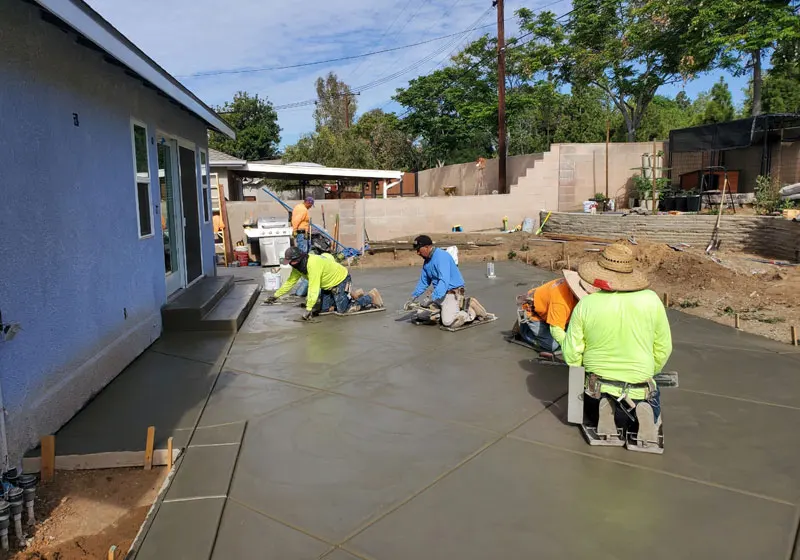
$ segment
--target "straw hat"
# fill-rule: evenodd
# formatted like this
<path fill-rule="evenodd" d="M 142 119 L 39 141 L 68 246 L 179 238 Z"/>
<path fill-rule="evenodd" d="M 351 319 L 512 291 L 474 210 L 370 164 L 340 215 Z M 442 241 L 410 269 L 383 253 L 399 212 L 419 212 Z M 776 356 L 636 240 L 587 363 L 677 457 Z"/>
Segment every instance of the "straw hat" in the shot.
<path fill-rule="evenodd" d="M 577 272 L 567 269 L 563 269 L 563 274 L 567 284 L 575 297 L 579 300 L 588 295 L 597 291 L 597 288 L 592 287 L 582 280 Z"/>
<path fill-rule="evenodd" d="M 596 262 L 590 262 L 581 264 L 578 269 L 578 276 L 588 284 L 604 291 L 619 292 L 632 292 L 645 289 L 649 286 L 649 282 L 645 275 L 634 268 L 634 256 L 630 248 L 625 245 L 616 243 L 606 247 Z"/>

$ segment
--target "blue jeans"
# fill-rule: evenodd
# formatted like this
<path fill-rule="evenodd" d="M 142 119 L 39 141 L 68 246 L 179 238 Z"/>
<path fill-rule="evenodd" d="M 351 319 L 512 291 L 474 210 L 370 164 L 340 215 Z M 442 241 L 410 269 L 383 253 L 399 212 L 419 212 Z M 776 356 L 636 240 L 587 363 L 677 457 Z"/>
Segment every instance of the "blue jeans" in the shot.
<path fill-rule="evenodd" d="M 357 299 L 352 299 L 348 291 L 348 287 L 351 282 L 351 277 L 349 274 L 340 284 L 328 290 L 322 290 L 321 295 L 321 311 L 324 312 L 334 306 L 337 313 L 345 313 L 354 303 L 359 305 L 363 308 L 369 308 L 372 304 L 372 300 L 370 296 L 365 294 Z"/>
<path fill-rule="evenodd" d="M 295 244 L 303 253 L 308 253 L 310 245 L 307 237 L 308 233 L 298 233 L 295 238 Z"/>
<path fill-rule="evenodd" d="M 530 321 L 525 323 L 520 324 L 520 334 L 525 341 L 547 352 L 555 352 L 560 350 L 560 346 L 552 337 L 550 333 L 549 326 L 545 321 Z"/>
<path fill-rule="evenodd" d="M 295 295 L 301 297 L 305 297 L 308 292 L 308 282 L 306 278 L 301 278 L 295 286 L 294 291 Z"/>

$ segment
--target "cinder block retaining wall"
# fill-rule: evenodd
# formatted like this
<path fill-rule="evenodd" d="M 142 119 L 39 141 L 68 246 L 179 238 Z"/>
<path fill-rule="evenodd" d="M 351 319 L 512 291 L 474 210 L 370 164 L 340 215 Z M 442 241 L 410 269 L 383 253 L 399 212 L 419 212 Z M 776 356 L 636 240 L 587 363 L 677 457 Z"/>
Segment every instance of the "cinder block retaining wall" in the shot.
<path fill-rule="evenodd" d="M 638 239 L 668 243 L 687 243 L 694 246 L 705 246 L 711 238 L 717 216 L 702 215 L 641 216 L 637 215 L 599 215 L 564 213 L 552 213 L 544 228 L 546 232 L 589 236 L 612 239 L 617 239 L 634 235 Z M 789 221 L 779 217 L 735 216 L 723 215 L 721 221 L 719 235 L 724 249 L 751 252 L 770 258 L 794 260 L 800 251 L 800 223 Z M 540 219 L 544 219 L 547 213 L 542 211 Z"/>

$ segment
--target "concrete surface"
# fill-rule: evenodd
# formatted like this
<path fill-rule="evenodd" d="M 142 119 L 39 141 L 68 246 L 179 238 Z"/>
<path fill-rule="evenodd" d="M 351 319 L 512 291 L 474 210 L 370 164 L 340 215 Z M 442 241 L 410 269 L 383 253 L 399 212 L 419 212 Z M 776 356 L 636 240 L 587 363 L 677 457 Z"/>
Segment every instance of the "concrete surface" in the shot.
<path fill-rule="evenodd" d="M 565 424 L 566 368 L 535 364 L 528 350 L 502 341 L 514 318 L 514 296 L 549 277 L 544 271 L 499 261 L 496 280 L 486 280 L 484 265 L 462 265 L 469 291 L 501 320 L 457 334 L 402 322 L 394 311 L 405 301 L 416 280 L 418 268 L 351 271 L 358 287 L 379 287 L 390 311 L 356 318 L 327 317 L 315 325 L 291 321 L 303 311 L 295 306 L 256 306 L 230 348 L 214 363 L 218 376 L 212 390 L 203 377 L 186 378 L 185 389 L 196 396 L 172 403 L 185 409 L 201 428 L 185 428 L 184 413 L 172 416 L 191 441 L 137 558 L 245 558 L 414 560 L 568 558 L 678 558 L 791 559 L 800 495 L 796 426 L 800 425 L 800 354 L 792 348 L 678 313 L 669 313 L 676 344 L 668 369 L 679 369 L 682 387 L 663 392 L 666 451 L 662 457 L 586 445 L 575 427 Z M 112 399 L 130 415 L 132 410 L 118 391 Z M 185 356 L 185 339 L 173 347 Z M 164 400 L 152 403 L 153 415 Z"/>

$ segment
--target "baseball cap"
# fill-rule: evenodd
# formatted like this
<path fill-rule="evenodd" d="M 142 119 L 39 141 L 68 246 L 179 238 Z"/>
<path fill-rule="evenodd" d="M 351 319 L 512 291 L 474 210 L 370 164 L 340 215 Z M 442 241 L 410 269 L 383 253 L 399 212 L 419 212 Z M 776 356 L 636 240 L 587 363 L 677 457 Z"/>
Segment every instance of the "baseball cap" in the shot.
<path fill-rule="evenodd" d="M 314 206 L 315 201 L 314 198 L 309 196 L 305 198 L 305 202 L 311 204 L 309 205 Z"/>
<path fill-rule="evenodd" d="M 421 235 L 416 237 L 414 241 L 413 248 L 417 250 L 422 247 L 433 245 L 433 241 L 429 236 L 425 235 Z"/>

